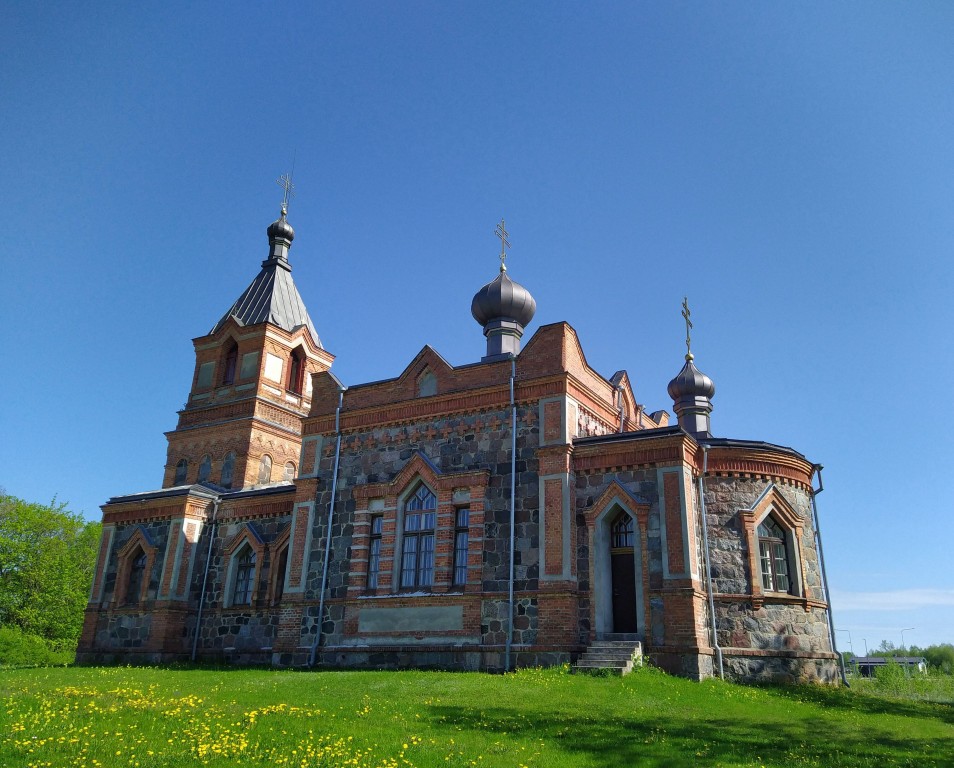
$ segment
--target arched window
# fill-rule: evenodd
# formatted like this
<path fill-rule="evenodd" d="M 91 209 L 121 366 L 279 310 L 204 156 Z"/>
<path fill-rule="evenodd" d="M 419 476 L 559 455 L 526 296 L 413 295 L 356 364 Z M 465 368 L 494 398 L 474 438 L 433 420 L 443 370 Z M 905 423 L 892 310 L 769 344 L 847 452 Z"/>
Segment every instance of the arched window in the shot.
<path fill-rule="evenodd" d="M 418 378 L 418 396 L 423 397 L 437 394 L 437 381 L 436 377 L 432 371 L 427 370 Z"/>
<path fill-rule="evenodd" d="M 233 340 L 226 349 L 223 370 L 223 374 L 222 385 L 232 384 L 235 379 L 238 355 L 238 346 Z"/>
<path fill-rule="evenodd" d="M 306 364 L 306 356 L 300 346 L 291 352 L 288 374 L 287 389 L 291 392 L 300 395 L 303 391 L 303 387 Z"/>
<path fill-rule="evenodd" d="M 791 571 L 789 566 L 785 532 L 781 527 L 771 516 L 767 516 L 757 528 L 758 541 L 761 570 L 762 586 L 765 591 L 789 593 L 791 589 L 791 583 L 789 575 Z"/>
<path fill-rule="evenodd" d="M 147 560 L 147 555 L 140 546 L 137 551 L 133 556 L 130 562 L 130 566 L 125 595 L 125 603 L 130 604 L 137 604 L 141 599 Z"/>
<path fill-rule="evenodd" d="M 378 587 L 380 566 L 381 542 L 383 527 L 383 519 L 382 515 L 374 515 L 371 519 L 371 533 L 369 543 L 369 556 L 368 565 L 367 586 L 369 590 L 373 590 Z"/>
<path fill-rule="evenodd" d="M 184 458 L 179 460 L 176 466 L 174 480 L 174 485 L 181 485 L 187 483 L 188 465 L 188 460 Z"/>
<path fill-rule="evenodd" d="M 272 460 L 270 456 L 266 454 L 261 457 L 258 478 L 258 483 L 260 484 L 269 483 L 271 476 Z"/>
<path fill-rule="evenodd" d="M 232 486 L 235 460 L 236 456 L 235 451 L 230 451 L 225 457 L 222 468 L 220 484 L 223 488 L 230 489 Z"/>
<path fill-rule="evenodd" d="M 624 512 L 623 512 L 612 525 L 611 532 L 612 541 L 610 546 L 614 549 L 632 549 L 634 545 L 634 527 L 632 517 Z"/>
<path fill-rule="evenodd" d="M 204 482 L 208 480 L 211 474 L 211 458 L 207 453 L 201 461 L 198 472 L 197 482 Z"/>
<path fill-rule="evenodd" d="M 245 546 L 242 551 L 237 562 L 235 573 L 235 578 L 232 605 L 251 605 L 254 588 L 254 580 L 256 560 L 256 553 L 251 547 Z"/>
<path fill-rule="evenodd" d="M 283 480 L 290 481 L 294 479 L 296 474 L 296 466 L 294 462 L 290 461 L 285 463 L 284 467 L 283 476 Z"/>
<path fill-rule="evenodd" d="M 408 501 L 405 508 L 403 535 L 403 544 L 401 582 L 402 588 L 407 588 L 432 585 L 434 577 L 434 556 L 436 509 L 436 496 L 423 484 Z"/>

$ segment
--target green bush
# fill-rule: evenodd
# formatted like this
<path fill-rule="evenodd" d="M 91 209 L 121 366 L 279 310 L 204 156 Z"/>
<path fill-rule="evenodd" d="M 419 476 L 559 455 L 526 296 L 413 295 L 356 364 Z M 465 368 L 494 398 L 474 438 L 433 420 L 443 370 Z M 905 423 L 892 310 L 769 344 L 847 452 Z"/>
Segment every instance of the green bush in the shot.
<path fill-rule="evenodd" d="M 12 626 L 0 626 L 0 666 L 10 667 L 66 665 L 72 663 L 75 655 L 74 651 L 53 650 L 42 637 L 23 633 L 19 628 Z"/>

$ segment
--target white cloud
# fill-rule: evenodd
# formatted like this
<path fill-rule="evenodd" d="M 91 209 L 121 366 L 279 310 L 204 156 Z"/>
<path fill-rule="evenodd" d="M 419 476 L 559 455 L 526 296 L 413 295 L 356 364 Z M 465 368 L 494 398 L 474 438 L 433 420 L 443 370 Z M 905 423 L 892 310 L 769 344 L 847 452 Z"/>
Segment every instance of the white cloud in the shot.
<path fill-rule="evenodd" d="M 852 592 L 836 590 L 832 591 L 833 608 L 837 611 L 893 611 L 938 606 L 954 606 L 954 589 L 903 589 L 877 592 Z"/>

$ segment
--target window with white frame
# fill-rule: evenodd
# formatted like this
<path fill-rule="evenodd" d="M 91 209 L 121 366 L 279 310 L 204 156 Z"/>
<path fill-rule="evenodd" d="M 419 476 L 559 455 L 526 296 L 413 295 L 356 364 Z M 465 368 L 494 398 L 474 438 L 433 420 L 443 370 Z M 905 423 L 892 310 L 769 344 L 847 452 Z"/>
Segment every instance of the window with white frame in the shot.
<path fill-rule="evenodd" d="M 766 591 L 787 593 L 791 591 L 790 569 L 786 540 L 786 533 L 778 523 L 769 514 L 759 525 L 757 529 L 762 588 Z"/>
<path fill-rule="evenodd" d="M 254 590 L 254 578 L 256 567 L 256 552 L 249 546 L 244 546 L 236 562 L 232 605 L 251 605 Z"/>
<path fill-rule="evenodd" d="M 402 588 L 427 587 L 433 585 L 434 575 L 435 532 L 437 499 L 431 490 L 422 484 L 406 503 L 404 517 L 400 584 Z"/>
<path fill-rule="evenodd" d="M 455 525 L 453 571 L 453 585 L 466 585 L 468 574 L 469 521 L 469 507 L 460 507 L 455 510 Z"/>
<path fill-rule="evenodd" d="M 383 515 L 374 515 L 371 520 L 367 582 L 367 589 L 372 590 L 378 588 L 380 565 L 381 545 L 383 526 Z"/>

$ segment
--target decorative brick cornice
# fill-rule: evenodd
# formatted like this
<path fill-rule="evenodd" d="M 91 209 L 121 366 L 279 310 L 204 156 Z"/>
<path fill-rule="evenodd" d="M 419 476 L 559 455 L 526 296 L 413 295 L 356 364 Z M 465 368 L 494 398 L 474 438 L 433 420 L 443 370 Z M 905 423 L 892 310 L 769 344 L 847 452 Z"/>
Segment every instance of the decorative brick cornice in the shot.
<path fill-rule="evenodd" d="M 429 421 L 464 413 L 468 414 L 507 408 L 510 404 L 508 383 L 496 386 L 453 392 L 443 395 L 402 400 L 384 405 L 349 410 L 346 395 L 340 421 L 342 432 L 360 432 L 373 428 Z M 520 405 L 565 392 L 566 377 L 558 376 L 527 382 L 516 381 L 515 399 Z M 304 419 L 302 435 L 334 434 L 334 412 Z"/>
<path fill-rule="evenodd" d="M 793 483 L 807 489 L 811 489 L 811 482 L 814 469 L 813 465 L 805 459 L 782 450 L 776 451 L 766 447 L 753 448 L 713 446 L 708 449 L 708 476 L 748 477 L 783 481 Z M 702 448 L 694 443 L 692 449 L 688 452 L 692 459 L 697 473 L 702 469 Z"/>
<path fill-rule="evenodd" d="M 677 435 L 651 439 L 636 438 L 632 440 L 621 440 L 610 443 L 598 443 L 574 446 L 573 465 L 576 472 L 583 473 L 611 470 L 615 468 L 626 468 L 661 465 L 667 466 L 680 464 L 685 461 L 685 446 L 689 439 L 684 436 Z"/>

